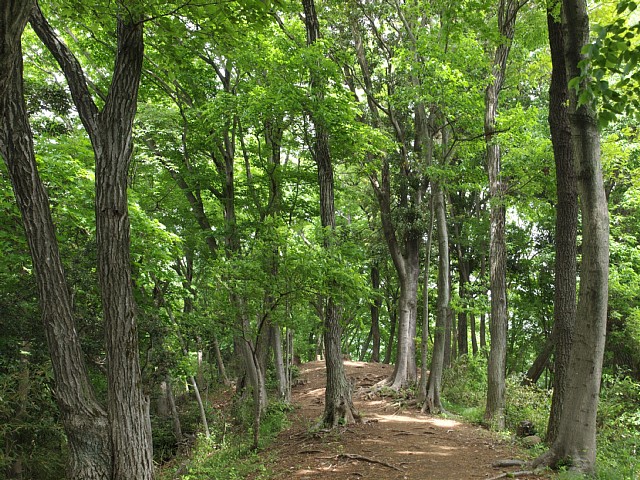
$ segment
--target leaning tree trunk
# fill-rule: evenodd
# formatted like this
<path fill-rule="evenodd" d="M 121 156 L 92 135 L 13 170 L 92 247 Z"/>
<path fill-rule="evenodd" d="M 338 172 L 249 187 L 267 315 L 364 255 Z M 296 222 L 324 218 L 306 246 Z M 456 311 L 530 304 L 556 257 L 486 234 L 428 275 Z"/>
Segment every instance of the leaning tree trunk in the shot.
<path fill-rule="evenodd" d="M 550 48 L 552 57 L 552 70 L 550 90 L 549 121 L 556 168 L 557 199 L 556 214 L 556 252 L 554 306 L 554 323 L 552 337 L 555 347 L 553 396 L 546 440 L 550 445 L 556 437 L 564 403 L 566 379 L 576 312 L 577 235 L 578 213 L 577 188 L 572 149 L 571 124 L 567 105 L 569 100 L 568 83 L 563 48 L 562 23 L 556 18 L 550 9 L 547 15 Z"/>
<path fill-rule="evenodd" d="M 433 182 L 435 209 L 438 237 L 438 249 L 439 259 L 438 282 L 437 313 L 432 360 L 429 378 L 427 386 L 427 395 L 422 407 L 423 412 L 438 413 L 442 412 L 441 393 L 442 376 L 444 369 L 446 338 L 445 332 L 450 308 L 450 284 L 449 280 L 450 268 L 448 233 L 446 221 L 446 209 L 443 189 L 439 182 Z"/>
<path fill-rule="evenodd" d="M 40 309 L 55 380 L 55 398 L 60 410 L 69 448 L 66 476 L 70 479 L 106 480 L 111 478 L 111 444 L 106 413 L 96 399 L 86 370 L 84 358 L 76 328 L 69 291 L 62 265 L 47 195 L 36 166 L 32 135 L 23 94 L 23 72 L 21 36 L 34 2 L 2 2 L 0 16 L 0 100 L 0 152 L 7 165 L 17 204 L 20 210 L 32 259 L 39 296 Z"/>
<path fill-rule="evenodd" d="M 534 461 L 535 465 L 550 465 L 569 464 L 572 470 L 589 474 L 595 470 L 596 445 L 596 418 L 605 342 L 608 293 L 609 239 L 609 220 L 600 159 L 600 140 L 596 113 L 590 104 L 578 105 L 577 92 L 571 89 L 569 97 L 569 113 L 572 136 L 572 143 L 583 224 L 582 239 L 582 258 L 576 320 L 565 383 L 564 404 L 572 408 L 562 408 L 556 438 L 549 451 Z M 563 0 L 563 13 L 564 54 L 567 78 L 575 78 L 580 76 L 579 62 L 584 60 L 581 50 L 589 41 L 589 21 L 586 0 Z M 587 80 L 583 80 L 580 86 L 584 88 Z"/>
<path fill-rule="evenodd" d="M 128 14 L 117 17 L 117 49 L 112 80 L 103 110 L 99 111 L 88 90 L 86 78 L 78 61 L 47 23 L 40 10 L 35 8 L 30 19 L 32 27 L 56 59 L 65 74 L 77 110 L 91 140 L 96 162 L 96 235 L 99 279 L 105 327 L 108 391 L 108 413 L 113 453 L 113 479 L 149 479 L 153 477 L 153 466 L 151 434 L 148 412 L 149 402 L 142 390 L 142 381 L 139 361 L 138 338 L 130 266 L 130 230 L 128 212 L 127 188 L 128 172 L 133 149 L 132 130 L 143 58 L 143 24 L 140 18 Z"/>
<path fill-rule="evenodd" d="M 506 216 L 505 197 L 506 187 L 501 178 L 501 153 L 495 130 L 499 95 L 503 85 L 506 72 L 507 60 L 514 34 L 517 12 L 526 0 L 518 0 L 512 1 L 500 0 L 498 11 L 498 27 L 502 42 L 496 49 L 493 60 L 492 71 L 492 80 L 485 91 L 485 110 L 484 129 L 486 145 L 490 196 L 490 271 L 491 306 L 490 331 L 491 342 L 488 366 L 488 384 L 486 408 L 484 418 L 486 423 L 497 429 L 501 430 L 505 428 L 505 391 L 507 328 L 506 269 L 506 237 L 505 230 Z"/>

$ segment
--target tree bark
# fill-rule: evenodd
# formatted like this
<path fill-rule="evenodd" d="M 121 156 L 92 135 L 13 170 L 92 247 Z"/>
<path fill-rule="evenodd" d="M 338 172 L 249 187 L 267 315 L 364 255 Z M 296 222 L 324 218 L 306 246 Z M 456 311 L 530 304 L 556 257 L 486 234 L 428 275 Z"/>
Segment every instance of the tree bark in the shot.
<path fill-rule="evenodd" d="M 335 427 L 342 421 L 352 424 L 361 418 L 353 405 L 351 394 L 351 386 L 347 380 L 341 353 L 341 340 L 342 334 L 338 308 L 332 297 L 327 296 L 324 313 L 324 337 L 326 370 L 327 378 L 325 394 L 325 408 L 321 422 L 324 426 Z M 311 116 L 315 129 L 315 138 L 313 155 L 318 169 L 318 177 L 320 193 L 320 209 L 324 248 L 329 250 L 333 247 L 335 226 L 334 185 L 328 129 L 318 112 L 312 112 Z M 319 25 L 314 0 L 302 0 L 308 47 L 314 45 L 319 37 Z M 311 90 L 318 103 L 322 102 L 324 97 L 322 81 L 317 71 L 316 66 L 312 66 L 310 76 Z"/>
<path fill-rule="evenodd" d="M 556 170 L 557 199 L 556 212 L 556 252 L 554 306 L 554 324 L 551 336 L 555 346 L 553 395 L 546 440 L 550 445 L 555 440 L 564 404 L 566 379 L 576 312 L 577 241 L 578 211 L 577 188 L 572 148 L 571 123 L 568 109 L 569 93 L 564 51 L 562 24 L 560 18 L 556 18 L 551 7 L 547 14 L 549 41 L 552 59 L 552 69 L 549 104 L 549 120 Z"/>
<path fill-rule="evenodd" d="M 106 480 L 112 478 L 111 440 L 109 436 L 107 414 L 97 401 L 88 375 L 75 324 L 69 291 L 62 265 L 47 195 L 37 169 L 31 131 L 23 95 L 23 71 L 21 37 L 29 15 L 36 3 L 7 1 L 0 5 L 0 150 L 8 169 L 17 203 L 20 210 L 31 255 L 38 289 L 40 309 L 55 380 L 55 398 L 60 410 L 69 448 L 67 475 L 70 479 Z"/>
<path fill-rule="evenodd" d="M 501 159 L 500 146 L 495 132 L 499 95 L 503 85 L 506 72 L 507 60 L 514 34 L 517 12 L 526 0 L 507 1 L 500 0 L 498 8 L 498 29 L 502 39 L 494 54 L 492 69 L 492 80 L 485 91 L 485 108 L 484 131 L 486 144 L 490 199 L 490 261 L 491 305 L 490 331 L 491 343 L 488 366 L 488 383 L 487 400 L 484 421 L 499 430 L 505 429 L 505 387 L 507 330 L 506 253 L 506 241 L 505 230 L 506 218 L 505 195 L 507 186 L 501 180 Z"/>
<path fill-rule="evenodd" d="M 572 149 L 574 157 L 583 224 L 582 239 L 582 256 L 576 320 L 565 384 L 564 404 L 572 407 L 562 409 L 556 438 L 549 451 L 534 461 L 535 465 L 543 464 L 555 466 L 561 463 L 570 465 L 572 470 L 590 475 L 595 469 L 596 445 L 596 419 L 606 332 L 609 253 L 609 219 L 600 158 L 600 140 L 596 113 L 590 104 L 579 105 L 576 90 L 569 90 L 569 113 L 572 136 Z M 564 54 L 567 78 L 575 78 L 580 76 L 579 62 L 584 59 L 581 50 L 589 41 L 589 21 L 586 0 L 563 0 Z"/>

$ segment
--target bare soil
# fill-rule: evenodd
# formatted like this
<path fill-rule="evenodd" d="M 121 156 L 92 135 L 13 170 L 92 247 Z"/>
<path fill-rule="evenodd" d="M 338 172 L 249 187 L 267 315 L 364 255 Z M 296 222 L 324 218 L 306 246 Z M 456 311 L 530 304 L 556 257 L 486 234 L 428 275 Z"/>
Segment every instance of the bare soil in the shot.
<path fill-rule="evenodd" d="M 354 385 L 354 404 L 364 418 L 363 424 L 350 425 L 329 431 L 317 431 L 313 428 L 323 412 L 325 384 L 325 366 L 323 360 L 302 365 L 299 380 L 292 393 L 296 409 L 292 415 L 292 426 L 281 434 L 268 451 L 268 456 L 274 459 L 270 467 L 274 473 L 272 479 L 303 480 L 319 479 L 342 480 L 360 479 L 415 480 L 437 479 L 441 480 L 490 479 L 507 472 L 516 472 L 524 467 L 496 468 L 491 465 L 503 459 L 526 459 L 526 453 L 509 440 L 502 440 L 495 434 L 479 427 L 449 418 L 421 414 L 416 406 L 408 406 L 398 399 L 374 393 L 371 387 L 392 373 L 392 365 L 345 361 L 346 372 Z M 517 478 L 526 479 L 551 478 L 546 476 L 524 475 Z"/>

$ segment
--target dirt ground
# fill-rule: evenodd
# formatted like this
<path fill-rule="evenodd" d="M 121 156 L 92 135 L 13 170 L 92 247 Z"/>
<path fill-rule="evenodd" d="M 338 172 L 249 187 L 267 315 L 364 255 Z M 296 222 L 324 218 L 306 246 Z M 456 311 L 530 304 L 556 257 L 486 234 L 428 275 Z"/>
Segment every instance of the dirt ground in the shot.
<path fill-rule="evenodd" d="M 365 423 L 342 427 L 334 431 L 310 433 L 323 412 L 325 377 L 325 362 L 313 362 L 302 365 L 298 384 L 291 392 L 296 409 L 292 415 L 292 427 L 282 433 L 267 452 L 274 460 L 270 467 L 275 473 L 273 480 L 304 480 L 321 479 L 340 480 L 363 479 L 399 480 L 410 479 L 420 480 L 433 479 L 443 480 L 490 479 L 505 473 L 518 471 L 523 467 L 495 468 L 491 464 L 503 459 L 522 459 L 527 456 L 509 441 L 505 441 L 484 429 L 454 420 L 421 414 L 415 406 L 401 406 L 398 400 L 372 393 L 371 386 L 390 375 L 393 367 L 389 365 L 347 361 L 345 365 L 348 377 L 354 382 L 354 402 Z M 517 476 L 522 479 L 541 479 L 545 476 Z"/>

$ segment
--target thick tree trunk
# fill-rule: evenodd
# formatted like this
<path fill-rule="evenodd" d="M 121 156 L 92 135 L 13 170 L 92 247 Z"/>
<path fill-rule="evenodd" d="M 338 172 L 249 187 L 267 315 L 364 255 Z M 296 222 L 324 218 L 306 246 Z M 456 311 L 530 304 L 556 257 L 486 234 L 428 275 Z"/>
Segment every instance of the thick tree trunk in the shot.
<path fill-rule="evenodd" d="M 347 380 L 341 353 L 341 330 L 338 308 L 331 296 L 326 299 L 324 323 L 324 338 L 327 378 L 325 394 L 325 407 L 321 424 L 330 427 L 335 427 L 342 421 L 353 423 L 360 418 L 353 405 L 351 394 L 351 386 Z M 320 193 L 320 211 L 324 237 L 324 246 L 328 251 L 333 247 L 335 224 L 334 184 L 327 126 L 317 112 L 312 112 L 312 119 L 315 129 L 314 157 L 318 170 L 318 178 Z M 314 0 L 302 0 L 307 38 L 307 45 L 314 45 L 319 37 L 319 25 Z M 311 89 L 318 102 L 323 101 L 323 87 L 318 72 L 312 67 L 311 76 Z"/>
<path fill-rule="evenodd" d="M 600 140 L 596 113 L 589 104 L 578 106 L 576 91 L 570 90 L 569 105 L 573 149 L 583 225 L 582 261 L 580 271 L 580 283 L 575 327 L 565 384 L 564 404 L 572 407 L 562 409 L 556 438 L 549 451 L 533 463 L 553 465 L 569 464 L 573 470 L 583 473 L 593 473 L 595 468 L 596 446 L 596 418 L 605 342 L 608 288 L 609 220 L 600 159 Z M 580 75 L 578 64 L 583 58 L 582 49 L 589 41 L 589 23 L 586 0 L 563 0 L 564 48 L 567 78 L 574 78 Z"/>
<path fill-rule="evenodd" d="M 500 147 L 495 132 L 499 95 L 503 85 L 506 72 L 507 60 L 513 38 L 517 13 L 526 0 L 507 1 L 500 0 L 498 8 L 498 27 L 502 43 L 497 46 L 493 60 L 492 71 L 492 80 L 485 91 L 485 110 L 484 129 L 486 145 L 490 198 L 490 262 L 491 308 L 490 328 L 491 342 L 488 366 L 488 381 L 487 402 L 484 418 L 486 423 L 499 430 L 504 429 L 506 357 L 507 329 L 506 268 L 506 237 L 505 233 L 506 211 L 504 200 L 507 185 L 503 184 L 501 177 L 501 158 Z"/>
<path fill-rule="evenodd" d="M 435 209 L 438 237 L 438 252 L 439 256 L 438 283 L 437 312 L 432 361 L 427 388 L 427 395 L 422 407 L 423 412 L 438 413 L 442 411 L 441 394 L 442 375 L 444 370 L 445 360 L 446 334 L 446 326 L 450 312 L 450 266 L 448 230 L 446 220 L 446 209 L 443 189 L 439 183 L 433 182 Z"/>
<path fill-rule="evenodd" d="M 138 338 L 130 266 L 130 231 L 128 214 L 127 181 L 133 146 L 132 130 L 143 58 L 143 23 L 137 18 L 121 16 L 117 21 L 117 50 L 112 80 L 103 110 L 99 112 L 90 95 L 82 69 L 67 47 L 57 37 L 38 9 L 34 9 L 30 19 L 31 25 L 61 66 L 69 85 L 74 102 L 92 143 L 96 162 L 96 234 L 99 278 L 105 327 L 108 389 L 108 413 L 113 453 L 113 479 L 149 479 L 153 477 L 153 466 L 151 432 L 148 414 L 149 402 L 143 393 L 138 348 Z"/>
<path fill-rule="evenodd" d="M 109 436 L 107 415 L 96 399 L 86 371 L 85 363 L 74 321 L 71 300 L 62 265 L 47 195 L 37 169 L 33 147 L 33 140 L 23 93 L 21 36 L 34 2 L 2 2 L 0 18 L 0 152 L 7 165 L 17 203 L 21 213 L 34 268 L 39 295 L 40 308 L 55 379 L 55 397 L 60 410 L 69 448 L 67 475 L 69 479 L 107 480 L 112 478 L 111 440 Z"/>
<path fill-rule="evenodd" d="M 564 403 L 566 378 L 576 313 L 577 241 L 578 213 L 577 186 L 572 148 L 571 125 L 568 109 L 569 91 L 563 47 L 563 36 L 561 20 L 549 10 L 547 16 L 550 48 L 552 57 L 552 72 L 550 90 L 549 121 L 556 168 L 557 199 L 556 212 L 556 249 L 554 311 L 554 323 L 552 337 L 555 347 L 553 397 L 547 432 L 547 443 L 552 444 L 556 437 Z"/>

